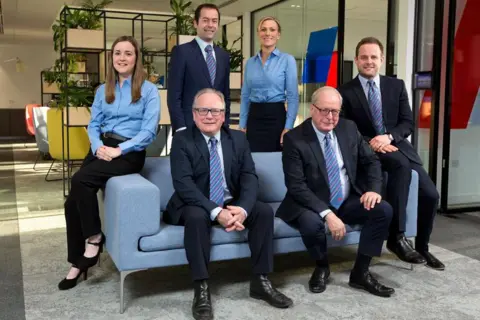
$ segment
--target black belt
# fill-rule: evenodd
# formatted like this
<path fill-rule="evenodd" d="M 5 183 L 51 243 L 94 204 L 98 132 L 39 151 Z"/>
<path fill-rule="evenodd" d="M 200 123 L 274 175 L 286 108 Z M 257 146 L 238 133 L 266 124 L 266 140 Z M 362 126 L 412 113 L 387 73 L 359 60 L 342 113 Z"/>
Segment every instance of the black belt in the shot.
<path fill-rule="evenodd" d="M 129 139 L 111 132 L 107 132 L 102 134 L 102 136 L 105 138 L 110 138 L 124 142 L 128 140 L 130 140 Z"/>

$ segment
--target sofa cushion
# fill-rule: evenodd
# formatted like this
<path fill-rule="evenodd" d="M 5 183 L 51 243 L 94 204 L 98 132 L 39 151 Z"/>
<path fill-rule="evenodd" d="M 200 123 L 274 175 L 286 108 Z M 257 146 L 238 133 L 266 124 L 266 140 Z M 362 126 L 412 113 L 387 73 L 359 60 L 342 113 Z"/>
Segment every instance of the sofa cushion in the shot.
<path fill-rule="evenodd" d="M 286 192 L 282 160 L 282 152 L 273 152 L 271 153 L 252 153 L 252 157 L 255 163 L 256 172 L 259 179 L 259 189 L 258 200 L 267 203 L 280 202 L 284 199 Z"/>
<path fill-rule="evenodd" d="M 171 225 L 161 222 L 160 232 L 154 235 L 141 237 L 139 245 L 141 250 L 146 252 L 166 250 L 180 249 L 184 248 L 184 227 Z M 248 229 L 240 232 L 226 232 L 219 225 L 212 227 L 211 238 L 212 245 L 216 245 L 246 242 L 248 239 Z M 289 225 L 279 218 L 275 217 L 274 220 L 274 239 L 299 237 L 300 233 L 294 228 Z M 361 230 L 361 226 L 359 225 L 352 226 L 346 225 L 347 232 L 351 232 Z M 275 213 L 281 202 L 269 203 Z M 326 234 L 329 234 L 328 229 Z"/>
<path fill-rule="evenodd" d="M 170 157 L 147 157 L 143 168 L 140 174 L 145 178 L 155 185 L 160 189 L 160 210 L 164 211 L 174 191 L 171 175 L 170 164 Z"/>

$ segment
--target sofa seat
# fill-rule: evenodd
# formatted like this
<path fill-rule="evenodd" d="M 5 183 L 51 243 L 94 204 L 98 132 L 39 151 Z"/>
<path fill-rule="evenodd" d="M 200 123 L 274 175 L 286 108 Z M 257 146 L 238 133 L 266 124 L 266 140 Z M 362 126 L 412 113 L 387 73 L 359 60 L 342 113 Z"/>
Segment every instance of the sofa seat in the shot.
<path fill-rule="evenodd" d="M 140 251 L 149 252 L 165 250 L 184 249 L 184 227 L 166 224 L 162 220 L 160 229 L 162 231 L 154 235 L 141 237 L 139 243 Z M 211 238 L 212 245 L 217 245 L 237 243 L 247 242 L 248 238 L 248 229 L 240 232 L 226 232 L 219 225 L 212 227 Z M 274 239 L 299 237 L 300 233 L 279 218 L 275 217 L 274 220 Z M 350 226 L 346 225 L 347 233 L 361 230 L 361 225 Z M 275 213 L 280 204 L 278 201 L 274 203 L 269 203 L 273 210 Z M 329 234 L 328 228 L 326 233 Z"/>

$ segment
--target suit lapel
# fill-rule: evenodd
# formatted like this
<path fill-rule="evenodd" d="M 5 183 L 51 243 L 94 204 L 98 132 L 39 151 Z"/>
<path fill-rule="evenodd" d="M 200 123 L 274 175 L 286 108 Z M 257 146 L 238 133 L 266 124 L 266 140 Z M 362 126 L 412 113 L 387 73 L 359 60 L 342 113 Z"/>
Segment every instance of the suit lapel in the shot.
<path fill-rule="evenodd" d="M 356 94 L 369 119 L 373 124 L 373 121 L 370 110 L 369 105 L 362 86 L 360 81 L 357 76 L 353 81 L 353 87 Z M 383 93 L 382 96 L 383 98 Z"/>
<path fill-rule="evenodd" d="M 351 170 L 352 170 L 351 165 L 352 165 L 351 160 L 352 159 L 348 156 L 351 154 L 351 150 L 349 150 L 349 147 L 348 138 L 345 133 L 345 130 L 337 130 L 338 126 L 337 124 L 337 126 L 334 130 L 337 140 L 342 157 L 347 173 L 348 177 L 352 177 Z"/>
<path fill-rule="evenodd" d="M 193 49 L 195 53 L 194 56 L 196 56 L 197 62 L 201 69 L 201 73 L 205 76 L 205 78 L 209 84 L 209 87 L 211 87 L 211 82 L 207 64 L 203 54 L 200 47 L 195 39 L 191 41 L 193 48 Z"/>
<path fill-rule="evenodd" d="M 317 136 L 313 128 L 311 119 L 304 121 L 305 126 L 303 131 L 307 139 L 309 145 L 317 161 L 320 171 L 328 182 L 328 175 L 326 169 L 326 164 L 323 153 Z"/>
<path fill-rule="evenodd" d="M 210 164 L 210 157 L 208 147 L 204 137 L 198 129 L 199 128 L 193 127 L 195 145 L 197 149 L 198 149 L 205 161 L 208 167 Z"/>
<path fill-rule="evenodd" d="M 234 153 L 232 141 L 230 135 L 225 131 L 227 130 L 222 130 L 221 133 L 221 140 L 223 157 L 223 161 L 225 173 L 226 182 L 229 189 L 231 190 L 231 184 L 232 186 L 230 179 L 231 175 L 232 155 Z"/>
<path fill-rule="evenodd" d="M 386 110 L 387 102 L 386 104 L 387 95 L 385 83 L 385 78 L 384 76 L 380 76 L 380 84 L 381 100 L 382 106 L 381 106 L 383 117 L 384 125 L 386 122 L 386 114 L 387 114 Z"/>
<path fill-rule="evenodd" d="M 223 69 L 221 66 L 223 65 L 223 61 L 222 57 L 223 57 L 221 50 L 223 50 L 217 46 L 214 46 L 215 55 L 216 63 L 216 73 L 214 85 L 214 88 L 217 88 L 219 83 L 220 79 L 222 79 L 223 73 L 222 74 Z"/>

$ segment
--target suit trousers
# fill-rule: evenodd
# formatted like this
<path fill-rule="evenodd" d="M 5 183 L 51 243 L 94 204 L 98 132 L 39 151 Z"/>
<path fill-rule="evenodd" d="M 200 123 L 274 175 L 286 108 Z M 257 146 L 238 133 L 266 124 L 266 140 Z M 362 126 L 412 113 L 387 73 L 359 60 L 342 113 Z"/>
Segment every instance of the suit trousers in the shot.
<path fill-rule="evenodd" d="M 411 178 L 411 170 L 415 170 L 418 174 L 419 178 L 418 210 L 417 225 L 417 235 L 415 241 L 416 249 L 420 251 L 428 251 L 428 246 L 438 205 L 439 195 L 435 185 L 422 165 L 411 161 L 402 153 L 397 151 L 385 154 L 377 153 L 381 161 L 383 170 L 388 172 L 387 192 L 386 199 L 392 206 L 394 214 L 390 228 L 390 240 L 394 241 L 397 234 L 405 232 L 406 224 L 406 209 Z"/>
<path fill-rule="evenodd" d="M 181 208 L 181 216 L 179 224 L 185 226 L 184 243 L 187 258 L 192 274 L 193 280 L 209 279 L 208 266 L 210 260 L 211 238 L 211 229 L 214 224 L 210 218 L 210 213 L 201 207 L 193 206 L 186 206 Z M 248 229 L 248 239 L 251 255 L 252 268 L 254 274 L 266 274 L 272 272 L 273 268 L 273 228 L 274 214 L 272 208 L 267 204 L 257 201 L 244 222 L 244 226 Z"/>
<path fill-rule="evenodd" d="M 76 264 L 78 259 L 83 255 L 85 248 L 85 240 L 88 238 L 101 232 L 101 226 L 97 196 L 98 190 L 105 186 L 109 178 L 122 175 L 137 173 L 142 169 L 145 161 L 145 151 L 133 152 L 120 156 L 110 161 L 110 162 L 98 159 L 90 150 L 83 162 L 81 168 L 72 176 L 70 192 L 64 204 L 66 223 L 68 255 L 68 262 Z M 121 141 L 110 138 L 103 139 L 105 146 L 116 147 Z"/>
<path fill-rule="evenodd" d="M 383 243 L 387 236 L 388 232 L 388 227 L 392 218 L 392 208 L 387 202 L 382 201 L 370 210 L 366 210 L 360 202 L 360 197 L 357 195 L 350 195 L 339 208 L 336 214 L 345 224 L 352 225 L 359 224 L 363 225 L 358 248 L 358 253 L 372 257 L 381 255 Z M 322 260 L 326 257 L 327 245 L 324 223 L 319 214 L 319 213 L 308 210 L 301 214 L 298 218 L 288 223 L 298 229 L 302 237 L 302 239 L 311 257 L 316 260 Z"/>

